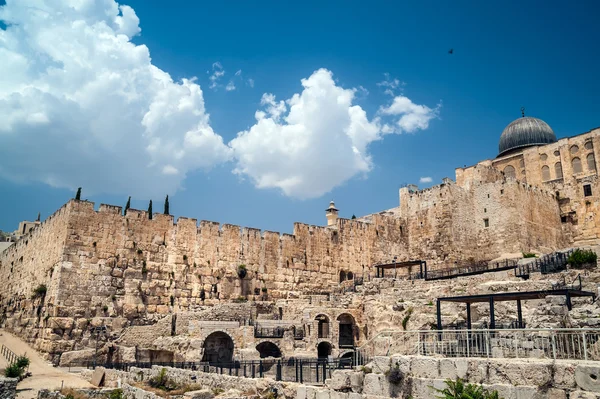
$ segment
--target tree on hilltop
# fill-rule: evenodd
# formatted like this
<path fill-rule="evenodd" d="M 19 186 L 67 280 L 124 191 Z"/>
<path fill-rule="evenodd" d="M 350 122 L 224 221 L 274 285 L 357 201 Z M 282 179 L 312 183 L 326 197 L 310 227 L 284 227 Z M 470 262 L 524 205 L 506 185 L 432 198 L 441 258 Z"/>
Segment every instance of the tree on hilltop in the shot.
<path fill-rule="evenodd" d="M 41 217 L 41 213 L 39 211 L 37 217 L 36 221 L 38 221 L 39 222 Z"/>
<path fill-rule="evenodd" d="M 151 221 L 152 219 L 152 200 L 150 200 L 148 208 L 148 216 Z"/>
<path fill-rule="evenodd" d="M 164 213 L 165 215 L 169 215 L 169 198 L 167 194 L 164 205 Z"/>
<path fill-rule="evenodd" d="M 127 202 L 125 206 L 124 213 L 124 217 L 127 213 L 128 209 L 130 209 L 130 204 L 131 196 L 129 196 Z"/>
<path fill-rule="evenodd" d="M 82 189 L 83 188 L 79 187 L 76 193 L 75 200 L 81 200 L 81 193 Z"/>

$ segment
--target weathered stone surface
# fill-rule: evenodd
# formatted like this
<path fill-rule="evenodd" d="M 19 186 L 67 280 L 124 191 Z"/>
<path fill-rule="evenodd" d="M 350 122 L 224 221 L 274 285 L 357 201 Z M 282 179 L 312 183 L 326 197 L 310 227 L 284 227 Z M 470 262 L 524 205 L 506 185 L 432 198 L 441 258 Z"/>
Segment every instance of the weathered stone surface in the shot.
<path fill-rule="evenodd" d="M 600 365 L 584 364 L 578 364 L 575 370 L 575 379 L 577 386 L 586 391 L 595 392 L 600 393 Z"/>
<path fill-rule="evenodd" d="M 0 377 L 0 399 L 14 399 L 16 396 L 16 391 L 18 380 L 19 379 L 13 378 Z"/>
<path fill-rule="evenodd" d="M 60 367 L 77 366 L 81 366 L 85 365 L 89 362 L 93 362 L 94 357 L 96 353 L 94 349 L 84 349 L 84 350 L 65 352 L 61 355 L 60 362 Z"/>
<path fill-rule="evenodd" d="M 95 386 L 99 387 L 103 385 L 103 382 L 105 374 L 105 370 L 102 368 L 97 368 L 93 373 L 91 377 L 90 383 Z"/>

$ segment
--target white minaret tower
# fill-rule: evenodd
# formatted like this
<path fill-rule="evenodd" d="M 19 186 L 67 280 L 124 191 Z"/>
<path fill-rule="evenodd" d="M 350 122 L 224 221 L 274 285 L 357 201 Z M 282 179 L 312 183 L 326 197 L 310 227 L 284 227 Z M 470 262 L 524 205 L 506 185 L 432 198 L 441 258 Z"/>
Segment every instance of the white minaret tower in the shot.
<path fill-rule="evenodd" d="M 328 208 L 326 210 L 327 225 L 329 226 L 336 225 L 336 222 L 338 218 L 338 211 L 335 207 L 334 201 L 331 201 Z"/>

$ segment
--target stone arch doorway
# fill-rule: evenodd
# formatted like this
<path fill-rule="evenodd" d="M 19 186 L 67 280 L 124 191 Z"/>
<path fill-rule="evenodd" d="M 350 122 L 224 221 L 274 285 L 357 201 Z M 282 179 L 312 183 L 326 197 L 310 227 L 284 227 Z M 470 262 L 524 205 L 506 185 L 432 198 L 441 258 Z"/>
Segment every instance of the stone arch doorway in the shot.
<path fill-rule="evenodd" d="M 354 351 L 349 351 L 345 353 L 343 353 L 340 357 L 340 359 L 344 359 L 343 360 L 344 365 L 354 366 Z"/>
<path fill-rule="evenodd" d="M 339 344 L 338 342 L 340 348 L 353 348 L 355 344 L 355 338 L 356 324 L 354 318 L 351 314 L 347 313 L 343 313 L 338 316 L 337 320 L 339 324 Z"/>
<path fill-rule="evenodd" d="M 320 338 L 328 338 L 329 336 L 329 319 L 326 315 L 322 314 L 318 314 L 315 319 L 318 323 L 317 328 L 317 337 Z"/>
<path fill-rule="evenodd" d="M 341 283 L 346 280 L 347 276 L 345 271 L 342 270 L 341 272 L 340 270 L 339 281 Z"/>
<path fill-rule="evenodd" d="M 277 345 L 273 343 L 268 341 L 260 342 L 256 347 L 256 349 L 259 353 L 261 359 L 270 357 L 277 358 L 283 357 L 281 351 Z"/>
<path fill-rule="evenodd" d="M 331 356 L 332 349 L 332 345 L 328 342 L 322 341 L 324 342 L 319 343 L 317 347 L 318 358 L 321 359 L 327 359 L 330 354 Z"/>
<path fill-rule="evenodd" d="M 227 334 L 221 331 L 211 333 L 206 338 L 203 345 L 204 352 L 202 360 L 204 362 L 208 362 L 211 364 L 232 362 L 233 359 L 234 343 L 231 337 Z"/>

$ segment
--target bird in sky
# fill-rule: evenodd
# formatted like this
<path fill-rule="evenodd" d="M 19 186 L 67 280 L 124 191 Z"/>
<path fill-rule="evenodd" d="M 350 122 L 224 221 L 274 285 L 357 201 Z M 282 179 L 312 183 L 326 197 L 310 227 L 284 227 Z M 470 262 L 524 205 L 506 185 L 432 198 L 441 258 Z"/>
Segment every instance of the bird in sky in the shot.
<path fill-rule="evenodd" d="M 448 52 L 449 54 L 453 54 L 453 50 L 454 51 L 452 47 Z"/>

